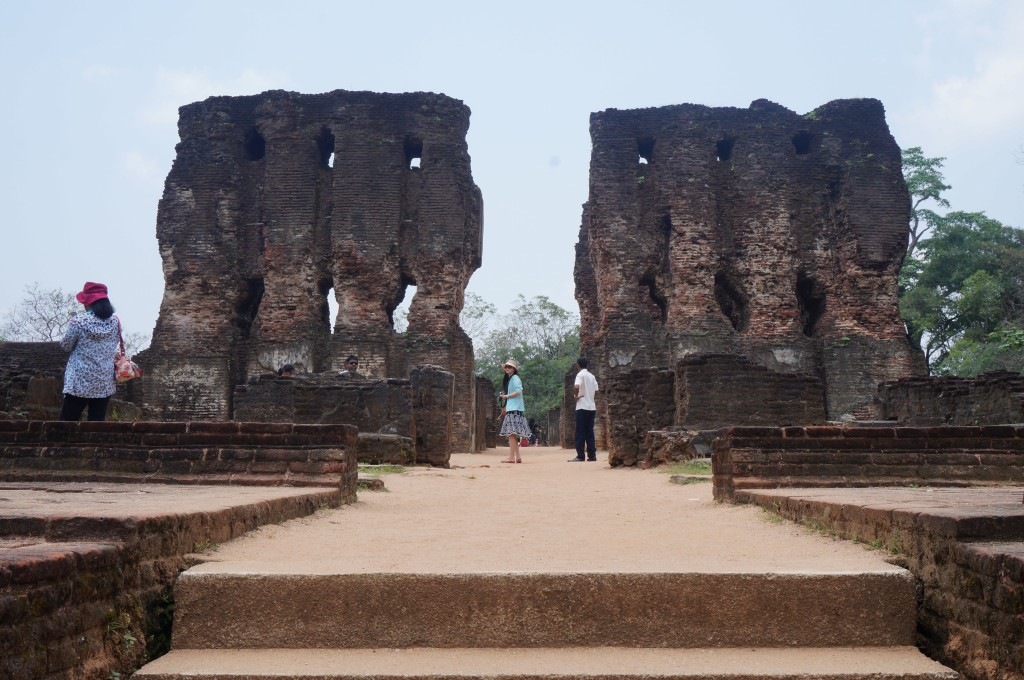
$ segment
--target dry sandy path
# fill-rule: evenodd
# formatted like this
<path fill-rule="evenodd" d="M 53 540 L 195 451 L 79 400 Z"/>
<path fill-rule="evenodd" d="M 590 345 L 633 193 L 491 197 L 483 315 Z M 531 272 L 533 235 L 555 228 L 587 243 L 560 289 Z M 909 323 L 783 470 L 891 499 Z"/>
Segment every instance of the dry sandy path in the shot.
<path fill-rule="evenodd" d="M 758 508 L 715 503 L 709 483 L 672 485 L 669 475 L 652 470 L 609 468 L 605 462 L 569 464 L 570 451 L 554 448 L 524 448 L 522 465 L 501 464 L 506 449 L 490 449 L 484 454 L 455 454 L 451 469 L 418 468 L 384 477 L 388 492 L 360 492 L 358 503 L 279 525 L 268 526 L 222 546 L 206 556 L 212 561 L 194 568 L 199 571 L 317 574 L 398 572 L 406 573 L 559 572 L 800 572 L 893 571 L 882 552 L 822 536 L 788 523 L 773 522 Z"/>

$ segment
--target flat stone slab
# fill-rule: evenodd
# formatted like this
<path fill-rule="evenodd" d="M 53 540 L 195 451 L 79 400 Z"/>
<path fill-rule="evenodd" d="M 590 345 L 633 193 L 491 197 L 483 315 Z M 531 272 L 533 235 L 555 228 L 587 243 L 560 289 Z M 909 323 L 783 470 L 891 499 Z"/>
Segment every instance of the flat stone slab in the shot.
<path fill-rule="evenodd" d="M 284 677 L 332 680 L 361 680 L 365 678 L 423 679 L 474 678 L 529 680 L 635 678 L 729 678 L 733 680 L 751 680 L 777 678 L 864 680 L 896 677 L 906 680 L 956 680 L 959 674 L 931 660 L 912 647 L 880 648 L 740 649 L 670 649 L 599 647 L 595 648 L 495 649 L 297 649 L 177 650 L 147 665 L 132 677 L 148 680 L 181 680 L 188 677 L 209 680 L 270 680 Z"/>
<path fill-rule="evenodd" d="M 299 503 L 336 504 L 341 495 L 338 488 L 296 487 L 187 486 L 176 485 L 62 482 L 0 482 L 0 534 L 5 540 L 0 549 L 25 554 L 31 545 L 45 541 L 117 540 L 146 526 L 172 520 L 177 526 L 187 517 L 197 517 L 207 522 L 212 515 L 230 515 L 246 509 L 266 508 L 265 516 L 272 516 L 271 506 L 288 517 L 309 513 L 288 508 Z"/>
<path fill-rule="evenodd" d="M 1024 487 L 927 488 L 896 487 L 807 489 L 803 488 L 757 489 L 737 491 L 737 501 L 755 503 L 769 508 L 775 499 L 824 504 L 839 508 L 855 509 L 886 515 L 893 522 L 916 525 L 923 530 L 963 540 L 991 539 L 1024 537 Z"/>

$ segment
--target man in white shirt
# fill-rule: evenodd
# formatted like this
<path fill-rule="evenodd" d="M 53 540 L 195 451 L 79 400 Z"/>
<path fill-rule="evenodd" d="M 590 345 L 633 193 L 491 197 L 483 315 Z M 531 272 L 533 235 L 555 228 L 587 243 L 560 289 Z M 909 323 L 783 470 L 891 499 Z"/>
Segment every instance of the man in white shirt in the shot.
<path fill-rule="evenodd" d="M 599 388 L 596 378 L 587 369 L 589 363 L 587 357 L 580 357 L 575 364 L 580 371 L 576 374 L 573 390 L 576 401 L 575 424 L 575 445 L 577 456 L 568 462 L 597 461 L 594 427 L 596 412 L 596 405 L 595 398 Z"/>

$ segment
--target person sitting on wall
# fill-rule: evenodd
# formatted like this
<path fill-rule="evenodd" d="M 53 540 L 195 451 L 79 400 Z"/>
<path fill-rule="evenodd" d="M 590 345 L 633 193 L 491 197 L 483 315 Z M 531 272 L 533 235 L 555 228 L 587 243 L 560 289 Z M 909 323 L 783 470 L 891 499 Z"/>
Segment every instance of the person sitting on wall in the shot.
<path fill-rule="evenodd" d="M 285 378 L 290 378 L 294 376 L 294 365 L 289 363 L 282 366 L 278 369 L 277 373 L 278 377 Z"/>
<path fill-rule="evenodd" d="M 355 355 L 349 355 L 345 362 L 345 369 L 339 372 L 337 377 L 342 378 L 364 380 L 367 378 L 364 375 L 358 372 L 359 358 Z"/>

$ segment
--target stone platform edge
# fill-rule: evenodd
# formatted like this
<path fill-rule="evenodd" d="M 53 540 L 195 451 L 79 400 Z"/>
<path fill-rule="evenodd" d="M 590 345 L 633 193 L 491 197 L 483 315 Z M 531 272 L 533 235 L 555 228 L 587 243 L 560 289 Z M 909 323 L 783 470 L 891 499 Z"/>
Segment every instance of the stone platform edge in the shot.
<path fill-rule="evenodd" d="M 1024 424 L 1005 425 L 914 427 L 899 426 L 877 427 L 833 425 L 781 427 L 734 427 L 722 429 L 711 444 L 715 499 L 732 500 L 741 489 L 792 487 L 858 487 L 918 485 L 923 486 L 966 486 L 1008 484 L 1024 484 Z"/>
<path fill-rule="evenodd" d="M 0 481 L 162 483 L 276 486 L 337 486 L 346 497 L 355 493 L 358 473 L 357 453 L 359 449 L 358 430 L 354 425 L 191 421 L 179 422 L 104 422 L 0 421 Z"/>
<path fill-rule="evenodd" d="M 908 569 L 918 582 L 917 645 L 929 656 L 960 671 L 965 678 L 1017 677 L 1024 666 L 1024 519 L 1019 515 L 1000 517 L 996 505 L 979 516 L 975 509 L 988 506 L 983 496 L 994 492 L 984 489 L 945 490 L 974 497 L 965 499 L 964 512 L 957 514 L 930 512 L 927 502 L 918 504 L 897 501 L 907 492 L 924 490 L 875 489 L 861 501 L 820 489 L 737 490 L 734 502 L 752 504 L 830 536 L 862 543 L 891 552 L 890 561 Z"/>
<path fill-rule="evenodd" d="M 5 653 L 0 656 L 0 677 L 22 680 L 51 677 L 127 677 L 147 660 L 168 651 L 174 602 L 173 585 L 181 572 L 202 560 L 196 553 L 265 525 L 310 515 L 325 507 L 335 507 L 355 499 L 335 486 L 249 501 L 221 509 L 190 512 L 169 509 L 166 514 L 144 517 L 0 516 L 0 642 Z M 197 490 L 182 488 L 181 494 L 196 494 Z"/>

